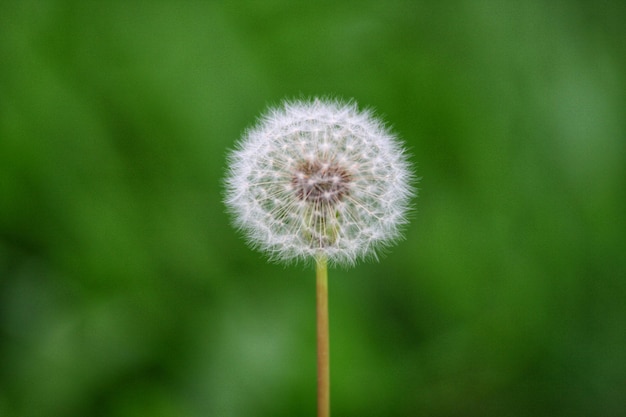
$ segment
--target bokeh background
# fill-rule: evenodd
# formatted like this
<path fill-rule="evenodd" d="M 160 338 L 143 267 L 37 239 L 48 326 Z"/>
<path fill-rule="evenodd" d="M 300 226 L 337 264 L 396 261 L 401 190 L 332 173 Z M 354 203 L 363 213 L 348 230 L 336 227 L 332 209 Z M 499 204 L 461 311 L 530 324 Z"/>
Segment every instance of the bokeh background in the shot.
<path fill-rule="evenodd" d="M 130 416 L 315 416 L 315 282 L 311 265 L 271 265 L 233 230 L 220 198 L 227 151 L 265 108 L 283 99 L 324 95 L 353 99 L 381 115 L 405 141 L 422 181 L 405 239 L 378 261 L 330 271 L 332 407 L 336 416 L 626 416 L 626 110 L 626 8 L 623 1 L 411 1 L 407 0 L 257 1 L 4 1 L 0 3 L 0 417 Z"/>

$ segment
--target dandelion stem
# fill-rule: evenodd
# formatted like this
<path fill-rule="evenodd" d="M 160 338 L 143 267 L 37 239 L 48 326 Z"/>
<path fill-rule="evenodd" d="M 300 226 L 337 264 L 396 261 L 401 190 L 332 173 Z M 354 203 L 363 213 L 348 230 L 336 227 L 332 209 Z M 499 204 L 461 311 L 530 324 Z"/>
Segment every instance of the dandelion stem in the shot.
<path fill-rule="evenodd" d="M 325 256 L 321 255 L 316 258 L 316 292 L 317 328 L 317 372 L 318 384 L 317 389 L 318 417 L 330 417 L 330 387 L 329 344 L 329 329 L 328 296 L 327 261 Z"/>

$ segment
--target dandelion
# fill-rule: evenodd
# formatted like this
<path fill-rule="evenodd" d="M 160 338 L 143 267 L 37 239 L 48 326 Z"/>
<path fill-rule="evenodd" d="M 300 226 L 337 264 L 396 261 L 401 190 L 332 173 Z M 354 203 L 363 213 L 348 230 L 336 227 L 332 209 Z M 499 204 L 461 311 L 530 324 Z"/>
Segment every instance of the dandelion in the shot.
<path fill-rule="evenodd" d="M 249 129 L 229 157 L 229 171 L 225 181 L 226 191 L 225 202 L 233 217 L 235 226 L 245 233 L 251 245 L 268 254 L 271 260 L 283 261 L 316 260 L 317 269 L 318 354 L 318 416 L 328 416 L 328 325 L 327 302 L 327 264 L 350 265 L 363 258 L 374 257 L 400 237 L 413 191 L 413 176 L 403 147 L 393 134 L 369 111 L 360 111 L 355 103 L 316 99 L 309 101 L 288 101 L 264 114 L 255 127 Z"/>

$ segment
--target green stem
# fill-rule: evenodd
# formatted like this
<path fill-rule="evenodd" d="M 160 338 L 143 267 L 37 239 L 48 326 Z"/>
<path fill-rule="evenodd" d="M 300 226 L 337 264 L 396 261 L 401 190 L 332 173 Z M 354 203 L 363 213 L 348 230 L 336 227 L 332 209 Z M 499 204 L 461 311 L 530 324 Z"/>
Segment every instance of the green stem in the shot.
<path fill-rule="evenodd" d="M 316 259 L 316 299 L 317 321 L 317 375 L 318 383 L 317 387 L 318 417 L 330 417 L 330 379 L 329 348 L 329 326 L 328 303 L 328 289 L 327 266 L 326 258 L 322 255 Z"/>

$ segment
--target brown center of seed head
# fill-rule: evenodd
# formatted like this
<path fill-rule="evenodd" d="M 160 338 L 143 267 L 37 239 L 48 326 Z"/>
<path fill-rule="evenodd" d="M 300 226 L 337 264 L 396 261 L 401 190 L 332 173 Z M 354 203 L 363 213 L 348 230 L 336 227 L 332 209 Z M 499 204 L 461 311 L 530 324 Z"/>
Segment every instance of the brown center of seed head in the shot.
<path fill-rule="evenodd" d="M 315 160 L 306 160 L 296 165 L 293 171 L 291 183 L 296 194 L 299 199 L 315 204 L 333 205 L 342 200 L 343 197 L 349 193 L 349 186 L 352 180 L 351 175 L 342 167 L 335 163 Z"/>

